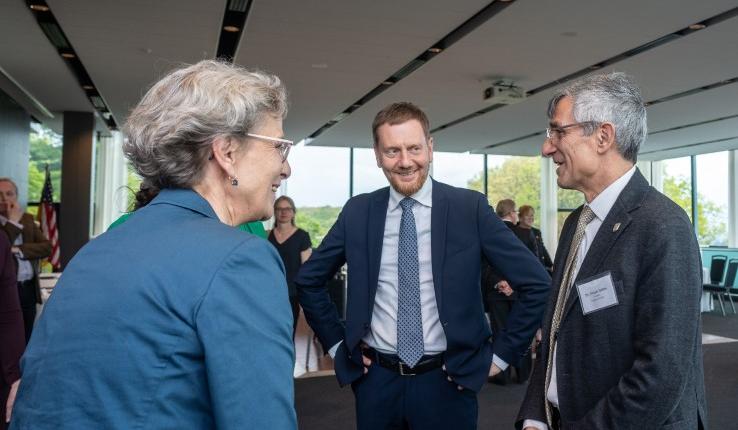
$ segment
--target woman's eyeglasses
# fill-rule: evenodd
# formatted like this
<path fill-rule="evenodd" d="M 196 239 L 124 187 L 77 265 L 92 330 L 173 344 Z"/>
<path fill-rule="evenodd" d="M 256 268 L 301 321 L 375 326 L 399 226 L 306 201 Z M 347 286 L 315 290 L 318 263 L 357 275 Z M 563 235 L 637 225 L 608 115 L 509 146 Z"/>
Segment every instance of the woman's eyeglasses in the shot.
<path fill-rule="evenodd" d="M 293 141 L 281 138 L 278 138 L 255 134 L 250 133 L 246 133 L 246 136 L 267 141 L 273 143 L 276 149 L 280 152 L 283 163 L 287 159 L 290 149 L 294 145 Z"/>

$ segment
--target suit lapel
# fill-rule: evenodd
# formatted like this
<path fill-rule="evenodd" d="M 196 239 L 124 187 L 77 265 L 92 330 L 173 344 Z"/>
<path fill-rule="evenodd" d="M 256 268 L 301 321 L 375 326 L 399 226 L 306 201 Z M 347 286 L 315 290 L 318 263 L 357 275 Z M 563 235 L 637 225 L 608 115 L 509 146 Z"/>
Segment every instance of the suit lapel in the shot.
<path fill-rule="evenodd" d="M 440 314 L 442 308 L 443 290 L 442 286 L 444 261 L 446 246 L 445 247 L 448 207 L 448 202 L 442 188 L 435 180 L 433 184 L 431 218 L 431 238 L 432 268 L 433 280 L 437 306 Z"/>
<path fill-rule="evenodd" d="M 563 276 L 563 272 L 565 264 L 573 238 L 576 226 L 576 222 L 581 212 L 581 207 L 574 211 L 572 215 L 567 220 L 568 222 L 564 226 L 561 232 L 555 256 L 554 267 L 554 271 L 552 275 L 552 288 L 549 296 L 554 299 L 547 308 L 544 323 L 550 330 L 555 304 L 555 300 L 561 287 L 561 283 Z"/>
<path fill-rule="evenodd" d="M 389 196 L 389 188 L 386 188 L 375 194 L 370 203 L 367 224 L 367 251 L 369 267 L 369 298 L 368 303 L 370 315 L 371 314 L 378 283 L 378 276 L 380 268 L 381 258 L 381 253 L 383 244 L 384 230 L 387 213 Z"/>
<path fill-rule="evenodd" d="M 608 255 L 611 249 L 632 221 L 631 212 L 640 206 L 642 200 L 649 188 L 649 185 L 638 169 L 618 197 L 599 229 L 580 267 L 570 293 L 562 317 L 563 321 L 579 299 L 575 284 L 578 280 L 585 279 L 595 275 Z"/>
<path fill-rule="evenodd" d="M 564 319 L 574 306 L 579 297 L 575 286 L 577 281 L 583 279 L 596 275 L 598 269 L 609 253 L 609 251 L 630 223 L 632 218 L 620 203 L 616 201 L 598 231 L 581 265 L 576 278 L 573 282 L 562 318 Z M 620 224 L 617 229 L 614 228 L 616 224 Z"/>

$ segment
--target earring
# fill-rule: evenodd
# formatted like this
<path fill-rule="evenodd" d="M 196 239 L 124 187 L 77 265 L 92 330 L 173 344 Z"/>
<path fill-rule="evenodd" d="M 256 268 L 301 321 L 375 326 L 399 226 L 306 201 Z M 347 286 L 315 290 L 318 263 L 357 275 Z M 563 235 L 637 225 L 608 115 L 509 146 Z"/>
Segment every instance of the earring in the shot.
<path fill-rule="evenodd" d="M 238 186 L 238 179 L 234 177 L 233 178 L 229 177 L 229 178 L 231 181 L 231 185 L 235 187 Z"/>

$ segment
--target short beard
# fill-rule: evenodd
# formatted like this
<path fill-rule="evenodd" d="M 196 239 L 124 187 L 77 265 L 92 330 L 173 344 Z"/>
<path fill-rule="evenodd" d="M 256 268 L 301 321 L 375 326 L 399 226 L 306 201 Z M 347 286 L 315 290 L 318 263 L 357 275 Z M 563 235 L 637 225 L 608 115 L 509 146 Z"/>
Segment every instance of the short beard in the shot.
<path fill-rule="evenodd" d="M 406 183 L 395 181 L 390 180 L 390 184 L 396 191 L 405 196 L 410 196 L 418 192 L 423 186 L 428 177 L 428 168 L 425 168 L 420 171 L 419 179 L 414 182 L 410 183 Z"/>

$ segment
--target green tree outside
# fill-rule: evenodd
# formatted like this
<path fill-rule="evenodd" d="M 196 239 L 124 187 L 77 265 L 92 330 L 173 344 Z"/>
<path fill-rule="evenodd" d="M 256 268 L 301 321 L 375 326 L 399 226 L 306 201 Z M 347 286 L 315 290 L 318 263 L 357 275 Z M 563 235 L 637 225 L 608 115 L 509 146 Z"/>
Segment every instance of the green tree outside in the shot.
<path fill-rule="evenodd" d="M 499 200 L 510 198 L 514 200 L 518 206 L 531 205 L 538 214 L 540 210 L 540 157 L 510 157 L 500 165 L 488 169 L 488 200 L 491 206 L 495 207 Z M 467 188 L 483 190 L 483 173 L 480 173 L 467 182 Z"/>
<path fill-rule="evenodd" d="M 336 220 L 342 208 L 340 207 L 322 206 L 324 207 L 302 207 L 298 208 L 295 220 L 296 225 L 309 233 L 313 247 L 317 247 L 322 241 Z"/>
<path fill-rule="evenodd" d="M 61 168 L 62 146 L 61 137 L 57 135 L 52 131 L 42 126 L 34 126 L 29 138 L 30 144 L 30 159 L 28 175 L 29 180 L 28 197 L 28 202 L 39 202 L 45 179 L 45 167 L 48 163 L 50 172 L 53 190 L 53 198 L 55 202 L 60 202 L 61 182 Z"/>
<path fill-rule="evenodd" d="M 540 210 L 540 157 L 510 157 L 500 165 L 488 169 L 489 194 L 487 198 L 493 207 L 500 199 L 512 198 L 518 206 L 526 204 L 533 206 L 537 215 Z M 727 227 L 724 208 L 698 193 L 697 215 L 698 219 L 698 240 L 701 245 L 727 245 Z M 663 193 L 677 203 L 691 217 L 691 184 L 685 177 L 665 175 L 663 185 Z M 570 212 L 584 203 L 583 195 L 575 190 L 566 190 L 558 188 L 557 192 L 558 208 L 558 225 L 559 233 Z M 483 178 L 481 172 L 467 183 L 469 189 L 482 189 Z"/>
<path fill-rule="evenodd" d="M 698 194 L 697 211 L 697 235 L 699 243 L 703 246 L 716 245 L 727 245 L 727 225 L 725 221 L 726 218 L 722 207 L 714 202 L 705 198 L 702 194 Z M 691 184 L 689 180 L 682 176 L 675 176 L 665 175 L 663 182 L 663 192 L 686 212 L 688 216 L 692 219 L 692 205 Z"/>

